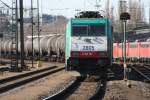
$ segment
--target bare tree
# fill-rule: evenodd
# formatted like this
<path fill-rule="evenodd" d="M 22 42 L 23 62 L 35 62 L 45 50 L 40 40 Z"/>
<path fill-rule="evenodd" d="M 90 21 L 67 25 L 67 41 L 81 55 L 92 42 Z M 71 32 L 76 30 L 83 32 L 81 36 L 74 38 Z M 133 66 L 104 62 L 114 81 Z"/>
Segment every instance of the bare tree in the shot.
<path fill-rule="evenodd" d="M 119 0 L 118 11 L 118 15 L 119 15 L 123 12 L 129 12 L 131 16 L 130 22 L 129 20 L 127 24 L 128 27 L 127 28 L 128 30 L 132 30 L 137 27 L 139 26 L 146 25 L 145 19 L 145 15 L 143 14 L 145 14 L 144 10 L 145 11 L 143 6 L 141 0 Z M 116 22 L 115 20 L 114 23 L 116 31 L 121 33 L 122 31 L 122 25 L 120 20 L 119 22 L 119 18 Z"/>
<path fill-rule="evenodd" d="M 144 22 L 144 9 L 141 3 L 141 0 L 129 0 L 129 10 L 131 17 L 130 24 L 132 25 L 130 25 L 132 29 L 137 27 L 140 26 L 141 23 Z"/>
<path fill-rule="evenodd" d="M 109 18 L 110 18 L 110 1 L 108 0 L 106 2 L 106 7 L 105 5 L 106 9 L 105 7 L 106 13 L 106 17 Z"/>

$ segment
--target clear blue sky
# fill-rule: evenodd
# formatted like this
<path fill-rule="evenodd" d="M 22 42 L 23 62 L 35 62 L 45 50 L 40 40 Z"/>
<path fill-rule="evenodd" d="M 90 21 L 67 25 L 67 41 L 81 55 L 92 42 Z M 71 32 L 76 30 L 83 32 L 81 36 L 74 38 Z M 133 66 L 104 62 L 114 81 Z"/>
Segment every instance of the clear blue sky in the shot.
<path fill-rule="evenodd" d="M 96 4 L 96 0 L 40 0 L 40 4 L 42 1 L 42 6 L 41 6 L 43 14 L 44 13 L 45 13 L 57 15 L 57 14 L 62 15 L 69 17 L 69 18 L 74 16 L 74 13 L 75 15 L 77 11 L 75 11 L 76 9 L 87 10 L 95 10 L 97 9 L 93 6 Z M 149 0 L 141 0 L 144 4 L 146 18 L 147 22 L 149 18 L 149 7 L 148 9 L 149 4 Z M 29 8 L 30 6 L 30 4 L 31 0 L 24 0 L 24 3 L 25 7 Z M 99 0 L 101 1 L 100 3 L 102 7 L 99 9 L 103 10 L 105 7 L 106 0 Z M 118 0 L 110 0 L 111 4 L 115 5 L 113 6 L 117 8 L 118 4 L 117 5 Z M 7 4 L 11 6 L 11 4 L 12 0 L 1 0 L 3 1 L 7 3 Z M 35 5 L 36 5 L 36 1 L 38 0 L 33 0 Z M 117 13 L 117 10 L 115 10 L 115 13 Z M 67 9 L 68 8 L 70 9 Z"/>

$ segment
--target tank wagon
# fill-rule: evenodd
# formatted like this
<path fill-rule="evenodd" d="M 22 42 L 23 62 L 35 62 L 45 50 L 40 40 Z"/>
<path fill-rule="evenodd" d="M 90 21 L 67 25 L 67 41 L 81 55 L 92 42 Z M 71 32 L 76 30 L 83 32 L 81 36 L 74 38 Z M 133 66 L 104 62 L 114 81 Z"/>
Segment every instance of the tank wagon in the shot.
<path fill-rule="evenodd" d="M 81 17 L 77 18 L 79 17 L 70 20 L 67 25 L 66 29 L 65 42 L 65 65 L 67 70 L 76 70 L 80 72 L 85 71 L 90 73 L 90 71 L 93 72 L 99 70 L 101 70 L 107 68 L 107 66 L 111 65 L 112 59 L 112 29 L 109 19 L 100 17 L 94 13 L 94 17 L 95 18 L 91 18 L 92 14 L 93 16 L 92 12 L 80 12 L 82 13 L 78 15 Z M 88 17 L 87 18 L 86 13 L 88 13 Z M 84 16 L 81 15 L 83 14 Z"/>
<path fill-rule="evenodd" d="M 38 57 L 40 53 L 42 59 L 49 59 L 53 58 L 55 60 L 63 60 L 64 58 L 64 43 L 65 41 L 64 36 L 63 34 L 59 35 L 60 34 L 56 35 L 53 35 L 40 37 L 40 41 L 38 38 L 39 37 L 34 37 L 33 40 L 33 54 L 35 59 L 35 61 Z M 3 40 L 1 44 L 0 43 L 1 49 L 1 51 L 2 55 L 6 56 L 10 56 L 12 53 L 14 49 L 13 50 L 12 44 L 12 40 L 10 39 L 6 40 Z M 24 45 L 24 52 L 26 59 L 31 59 L 32 55 L 32 38 L 25 38 Z M 20 42 L 18 42 L 18 49 L 19 55 L 21 51 L 20 48 Z M 40 43 L 40 49 L 38 44 L 38 43 Z M 13 46 L 15 46 L 14 44 Z"/>

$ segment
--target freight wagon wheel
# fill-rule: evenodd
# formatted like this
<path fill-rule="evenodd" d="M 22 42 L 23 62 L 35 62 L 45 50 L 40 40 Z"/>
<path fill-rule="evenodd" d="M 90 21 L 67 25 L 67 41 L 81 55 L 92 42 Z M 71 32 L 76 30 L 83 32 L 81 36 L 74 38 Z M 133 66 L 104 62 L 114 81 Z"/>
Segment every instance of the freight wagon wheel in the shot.
<path fill-rule="evenodd" d="M 67 71 L 71 71 L 71 67 L 70 64 L 68 64 L 66 65 Z"/>
<path fill-rule="evenodd" d="M 66 70 L 69 71 L 71 70 L 71 67 L 70 60 L 67 60 Z"/>
<path fill-rule="evenodd" d="M 68 65 L 65 65 L 66 71 L 69 71 Z"/>

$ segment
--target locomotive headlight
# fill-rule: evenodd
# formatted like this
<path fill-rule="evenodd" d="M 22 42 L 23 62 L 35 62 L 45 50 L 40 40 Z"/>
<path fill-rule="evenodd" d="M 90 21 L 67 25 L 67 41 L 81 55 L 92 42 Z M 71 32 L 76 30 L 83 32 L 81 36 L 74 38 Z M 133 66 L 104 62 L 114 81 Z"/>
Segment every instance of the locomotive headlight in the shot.
<path fill-rule="evenodd" d="M 101 57 L 108 57 L 108 56 L 107 52 L 100 52 L 97 54 Z"/>
<path fill-rule="evenodd" d="M 78 56 L 78 52 L 74 51 L 71 52 L 71 56 L 75 57 L 73 56 Z"/>

